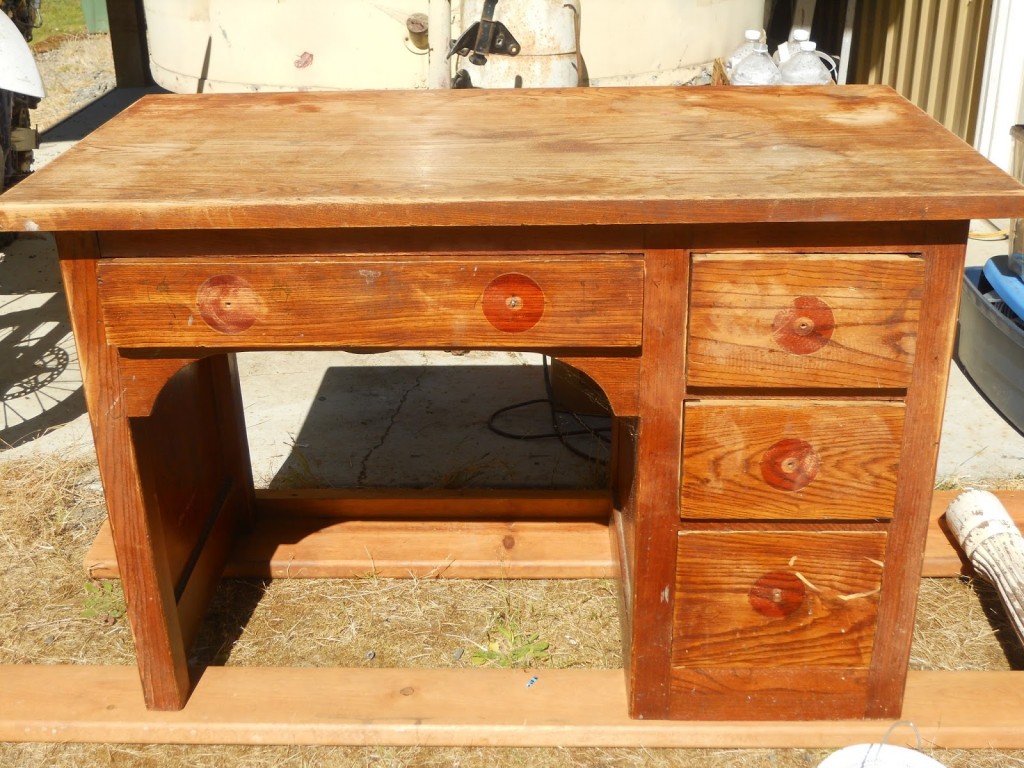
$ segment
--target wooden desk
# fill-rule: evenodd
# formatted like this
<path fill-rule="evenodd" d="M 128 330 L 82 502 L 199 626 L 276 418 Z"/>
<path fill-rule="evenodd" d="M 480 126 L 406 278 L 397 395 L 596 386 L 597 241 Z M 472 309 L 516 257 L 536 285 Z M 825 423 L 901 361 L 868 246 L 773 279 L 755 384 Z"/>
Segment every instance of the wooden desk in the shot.
<path fill-rule="evenodd" d="M 545 351 L 586 372 L 603 387 L 617 416 L 609 493 L 569 508 L 564 498 L 535 493 L 476 499 L 450 534 L 453 543 L 519 513 L 555 527 L 608 521 L 623 587 L 623 633 L 630 714 L 642 718 L 743 719 L 895 717 L 901 708 L 969 218 L 1024 216 L 1024 189 L 889 90 L 869 86 L 817 89 L 622 89 L 163 96 L 145 98 L 3 198 L 0 228 L 56 232 L 113 533 L 148 707 L 182 708 L 191 688 L 186 652 L 234 540 L 260 517 L 251 479 L 233 352 L 272 349 L 500 349 Z M 300 511 L 355 503 L 320 495 L 273 502 Z M 458 501 L 435 496 L 416 502 L 420 515 L 451 518 Z M 516 563 L 515 536 L 506 535 L 507 562 Z"/>

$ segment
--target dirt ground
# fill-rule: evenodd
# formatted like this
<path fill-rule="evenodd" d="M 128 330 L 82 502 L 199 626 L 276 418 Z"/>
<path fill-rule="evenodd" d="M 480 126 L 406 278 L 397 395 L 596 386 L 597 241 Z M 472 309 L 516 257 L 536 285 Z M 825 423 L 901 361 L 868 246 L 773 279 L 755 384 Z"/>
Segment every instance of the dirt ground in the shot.
<path fill-rule="evenodd" d="M 34 126 L 42 132 L 50 128 L 65 117 L 79 110 L 115 87 L 114 68 L 109 35 L 99 34 L 67 39 L 58 47 L 36 54 L 36 61 L 47 93 L 33 113 Z"/>
<path fill-rule="evenodd" d="M 476 651 L 494 642 L 502 625 L 547 643 L 527 660 L 535 666 L 621 665 L 614 583 L 602 579 L 582 582 L 459 582 L 369 579 L 327 581 L 229 581 L 222 587 L 195 651 L 198 660 L 226 664 L 382 665 L 464 666 L 473 664 Z M 134 664 L 133 650 L 118 585 L 89 582 L 80 563 L 105 514 L 94 462 L 60 455 L 49 460 L 13 461 L 0 456 L 0 663 Z M 207 766 L 443 766 L 575 767 L 594 766 L 708 768 L 808 768 L 818 765 L 830 750 L 485 749 L 186 746 L 0 744 L 0 766 L 162 766 L 199 768 Z M 925 580 L 911 663 L 917 669 L 1024 669 L 1019 647 L 1003 620 L 991 590 L 965 579 Z M 43 130 L 115 86 L 108 39 L 104 34 L 72 40 L 38 58 L 49 94 L 34 115 Z M 1024 752 L 938 750 L 928 752 L 949 768 L 1003 768 L 1024 764 Z M 245 626 L 239 626 L 239 606 L 246 606 Z"/>

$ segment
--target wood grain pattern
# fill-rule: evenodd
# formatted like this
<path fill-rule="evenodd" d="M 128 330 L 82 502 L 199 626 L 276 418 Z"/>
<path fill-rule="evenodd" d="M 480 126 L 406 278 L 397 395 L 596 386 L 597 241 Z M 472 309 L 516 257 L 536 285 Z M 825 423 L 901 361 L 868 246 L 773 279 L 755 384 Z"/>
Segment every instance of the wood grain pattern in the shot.
<path fill-rule="evenodd" d="M 145 710 L 135 671 L 129 667 L 15 665 L 0 667 L 6 696 L 0 697 L 0 737 L 3 741 L 218 744 L 307 744 L 511 747 L 777 748 L 839 748 L 855 743 L 887 743 L 916 747 L 915 732 L 905 726 L 889 732 L 891 721 L 852 719 L 832 721 L 695 721 L 637 720 L 627 717 L 622 670 L 516 670 L 217 667 L 205 670 L 186 709 L 175 714 Z M 903 718 L 912 722 L 926 744 L 941 748 L 1024 749 L 1024 692 L 1020 672 L 982 672 L 916 671 L 909 674 Z M 539 681 L 528 689 L 524 683 L 534 674 Z"/>
<path fill-rule="evenodd" d="M 610 390 L 618 421 L 613 476 L 615 547 L 624 572 L 626 711 L 635 717 L 894 716 L 900 711 L 968 217 L 1024 215 L 1024 189 L 886 88 L 820 89 L 614 89 L 172 96 L 144 99 L 2 198 L 0 229 L 69 231 L 59 243 L 104 485 L 149 707 L 180 708 L 190 693 L 185 648 L 232 538 L 252 504 L 242 417 L 228 350 L 274 348 L 533 348 L 575 360 Z M 899 465 L 889 521 L 714 523 L 680 520 L 685 398 L 752 396 L 822 394 L 906 401 Z M 402 520 L 383 521 L 276 519 L 277 533 L 257 525 L 250 562 L 275 563 L 281 534 L 304 540 L 286 555 L 351 570 L 381 554 L 393 574 L 477 557 L 484 572 L 513 567 L 562 574 L 610 555 L 606 520 Z M 762 479 L 776 490 L 813 496 L 832 456 L 804 436 L 782 435 L 761 452 Z M 183 475 L 199 489 L 195 503 L 162 472 L 188 450 Z M 193 414 L 177 425 L 168 412 L 191 407 Z M 306 546 L 327 525 L 330 541 Z M 305 499 L 306 511 L 322 514 L 318 500 Z M 809 188 L 806 178 L 843 180 Z M 860 467 L 842 464 L 847 479 Z"/>
<path fill-rule="evenodd" d="M 680 533 L 672 659 L 673 666 L 691 668 L 764 669 L 801 668 L 811 677 L 811 668 L 866 668 L 871 662 L 886 536 L 884 531 L 833 531 L 827 530 L 797 531 L 684 531 Z M 737 714 L 743 709 L 741 696 L 736 700 Z M 795 576 L 791 584 L 783 576 Z"/>
<path fill-rule="evenodd" d="M 673 695 L 671 715 L 676 720 L 824 721 L 863 717 L 867 702 L 867 672 L 863 669 L 833 668 L 793 669 L 760 667 L 690 669 L 677 667 L 672 670 L 672 685 Z"/>
<path fill-rule="evenodd" d="M 261 512 L 255 519 L 251 538 L 288 546 L 267 546 L 267 560 L 231 558 L 224 573 L 235 577 L 252 577 L 273 573 L 288 578 L 290 557 L 315 565 L 315 570 L 326 577 L 342 575 L 327 568 L 329 555 L 320 552 L 322 546 L 327 553 L 338 551 L 331 537 L 346 529 L 332 527 L 330 520 L 361 520 L 366 521 L 426 519 L 456 521 L 517 520 L 520 531 L 529 530 L 525 523 L 558 520 L 596 523 L 607 518 L 608 500 L 604 492 L 581 494 L 570 499 L 559 492 L 501 492 L 502 500 L 481 498 L 475 491 L 469 498 L 446 491 L 445 498 L 407 494 L 364 492 L 347 494 L 336 491 L 256 491 L 256 503 Z M 624 554 L 632 548 L 619 524 L 609 528 L 613 538 L 609 554 L 601 549 L 607 545 L 607 536 L 600 526 L 580 526 L 562 540 L 564 549 L 557 553 L 569 573 L 592 568 L 585 562 L 592 552 L 596 562 L 613 563 L 611 571 L 629 585 L 631 565 Z M 971 572 L 941 516 L 958 491 L 938 491 L 934 493 L 923 564 L 924 577 L 951 577 Z M 85 573 L 94 578 L 117 578 L 119 574 L 109 524 L 103 525 L 84 559 Z M 1018 526 L 1024 528 L 1024 491 L 1001 491 L 997 494 Z M 351 564 L 345 574 L 366 574 L 375 566 L 367 556 L 361 562 Z M 468 529 L 451 527 L 452 539 Z M 624 611 L 622 619 L 627 627 L 630 623 L 630 612 Z M 463 549 L 463 544 L 452 541 L 451 548 Z"/>
<path fill-rule="evenodd" d="M 188 580 L 179 591 L 178 614 L 186 647 L 190 647 L 199 629 L 215 590 L 223 574 L 235 541 L 239 535 L 252 529 L 255 516 L 255 502 L 251 467 L 240 384 L 236 360 L 234 354 L 225 354 L 205 359 L 197 365 L 204 371 L 207 389 L 198 393 L 194 402 L 208 399 L 212 404 L 212 420 L 206 425 L 210 436 L 202 447 L 207 451 L 207 462 L 220 468 L 222 494 L 210 511 L 203 528 L 196 532 L 190 559 L 183 575 Z"/>
<path fill-rule="evenodd" d="M 639 352 L 617 356 L 585 357 L 569 354 L 557 354 L 558 360 L 582 372 L 599 385 L 610 406 L 613 413 L 619 416 L 635 416 L 638 408 L 639 375 L 641 359 Z"/>
<path fill-rule="evenodd" d="M 163 532 L 163 544 L 171 577 L 175 584 L 176 598 L 180 596 L 188 577 L 186 571 L 196 549 L 206 543 L 202 534 L 210 515 L 218 512 L 229 490 L 230 479 L 221 466 L 220 436 L 216 429 L 215 403 L 206 395 L 210 386 L 210 360 L 183 368 L 163 388 L 150 417 L 133 419 L 131 425 L 139 471 L 148 494 L 148 504 L 158 512 Z"/>
<path fill-rule="evenodd" d="M 932 220 L 1020 216 L 1024 211 L 1024 188 L 891 90 L 875 85 L 813 89 L 607 88 L 172 95 L 148 95 L 5 196 L 0 213 L 0 230 L 70 230 L 292 228 L 395 226 L 622 224 Z M 500 127 L 487 117 L 501 114 Z"/>
<path fill-rule="evenodd" d="M 185 645 L 177 615 L 174 577 L 169 564 L 164 539 L 165 530 L 158 506 L 151 502 L 137 461 L 135 439 L 121 394 L 125 387 L 115 348 L 107 343 L 100 307 L 96 269 L 98 242 L 93 235 L 69 233 L 57 236 L 63 284 L 69 301 L 71 321 L 80 355 L 83 384 L 113 536 L 125 565 L 122 575 L 127 612 L 138 658 L 138 664 L 147 706 L 166 710 L 181 709 L 188 697 L 191 687 Z"/>
<path fill-rule="evenodd" d="M 232 540 L 230 558 L 222 574 L 227 578 L 359 578 L 372 575 L 384 578 L 532 579 L 541 578 L 617 578 L 619 571 L 611 555 L 608 524 L 582 521 L 453 521 L 353 520 L 332 522 L 320 517 L 298 516 L 281 518 L 258 518 L 254 530 Z M 103 528 L 86 557 L 85 566 L 92 578 L 118 578 L 119 568 L 109 529 Z"/>
<path fill-rule="evenodd" d="M 184 368 L 202 359 L 196 356 L 180 358 L 143 358 L 119 356 L 119 365 L 123 376 L 133 384 L 123 392 L 124 407 L 128 417 L 139 417 L 151 415 L 156 402 L 167 383 Z"/>
<path fill-rule="evenodd" d="M 237 539 L 251 511 L 248 505 L 250 490 L 233 483 L 228 489 L 219 506 L 209 512 L 202 528 L 196 532 L 192 555 L 178 583 L 177 617 L 185 647 L 190 649 L 198 634 L 220 580 L 226 575 L 226 566 Z"/>
<path fill-rule="evenodd" d="M 372 573 L 385 577 L 498 578 L 613 578 L 619 573 L 609 548 L 610 499 L 607 491 L 479 491 L 475 490 L 411 491 L 355 489 L 351 490 L 260 490 L 255 493 L 257 513 L 251 530 L 234 538 L 225 577 L 319 578 L 359 577 Z M 103 527 L 85 559 L 86 571 L 94 578 L 117 578 L 119 570 L 109 527 Z"/>
<path fill-rule="evenodd" d="M 264 518 L 303 516 L 343 520 L 378 521 L 382 520 L 477 521 L 567 521 L 608 522 L 611 504 L 608 490 L 494 489 L 398 489 L 352 488 L 348 489 L 260 489 L 255 492 L 257 513 Z"/>
<path fill-rule="evenodd" d="M 869 717 L 893 716 L 899 711 L 912 639 L 913 623 L 918 595 L 917 583 L 921 573 L 938 452 L 958 310 L 967 238 L 967 222 L 962 222 L 961 235 L 946 246 L 935 246 L 922 250 L 926 262 L 925 285 L 918 337 L 919 351 L 906 401 L 906 415 L 901 448 L 901 464 L 895 504 L 896 513 L 889 529 L 889 551 L 902 553 L 899 558 L 889 558 L 883 576 L 883 599 L 878 611 L 878 634 L 886 639 L 883 652 L 878 653 L 869 677 Z"/>
<path fill-rule="evenodd" d="M 237 533 L 249 524 L 253 511 L 252 481 L 237 373 L 232 356 L 220 355 L 204 358 L 177 371 L 160 390 L 147 416 L 131 419 L 131 431 L 147 505 L 154 511 L 161 527 L 162 544 L 175 595 L 174 619 L 179 623 L 184 646 L 188 648 L 200 624 L 220 577 Z M 138 389 L 145 392 L 158 382 L 148 379 Z"/>
<path fill-rule="evenodd" d="M 903 403 L 846 402 L 807 400 L 750 401 L 688 401 L 684 414 L 685 426 L 681 515 L 685 519 L 880 519 L 892 517 L 904 415 Z"/>
<path fill-rule="evenodd" d="M 613 578 L 617 575 L 610 554 L 607 523 L 581 522 L 457 522 L 347 521 L 313 527 L 301 519 L 296 521 L 280 520 L 237 541 L 232 558 L 238 573 L 252 573 L 273 578 L 363 577 L 369 575 L 390 578 L 455 578 L 486 579 Z"/>
<path fill-rule="evenodd" d="M 102 262 L 99 269 L 105 323 L 112 342 L 121 347 L 258 348 L 292 347 L 413 348 L 530 348 L 580 344 L 581 338 L 590 347 L 634 347 L 640 344 L 643 292 L 643 263 L 639 257 L 603 255 L 552 258 L 352 259 L 341 257 L 266 259 L 205 258 L 201 264 L 188 260 L 131 259 Z M 509 314 L 508 321 L 488 317 L 487 299 L 494 286 L 502 287 L 501 305 Z M 525 311 L 533 319 L 527 324 L 516 324 Z M 519 302 L 515 310 L 505 309 L 505 301 Z M 528 280 L 536 287 L 528 292 L 522 280 Z M 515 290 L 508 279 L 519 274 Z"/>
<path fill-rule="evenodd" d="M 632 607 L 633 619 L 626 628 L 630 635 L 625 642 L 628 674 L 631 716 L 657 719 L 668 716 L 670 695 L 669 678 L 672 628 L 671 619 L 675 581 L 675 535 L 679 525 L 676 500 L 681 479 L 682 431 L 682 403 L 686 338 L 678 329 L 685 327 L 687 307 L 683 298 L 689 277 L 689 260 L 685 251 L 652 247 L 646 253 L 644 332 L 638 418 L 632 422 L 633 451 L 617 455 L 634 459 L 633 469 L 618 473 L 616 494 L 631 577 L 622 583 L 633 590 L 622 602 Z"/>
<path fill-rule="evenodd" d="M 900 388 L 908 385 L 916 348 L 917 325 L 925 267 L 920 258 L 831 254 L 827 257 L 750 254 L 713 254 L 695 256 L 692 281 L 687 383 L 692 387 L 760 387 L 801 388 L 813 387 Z"/>

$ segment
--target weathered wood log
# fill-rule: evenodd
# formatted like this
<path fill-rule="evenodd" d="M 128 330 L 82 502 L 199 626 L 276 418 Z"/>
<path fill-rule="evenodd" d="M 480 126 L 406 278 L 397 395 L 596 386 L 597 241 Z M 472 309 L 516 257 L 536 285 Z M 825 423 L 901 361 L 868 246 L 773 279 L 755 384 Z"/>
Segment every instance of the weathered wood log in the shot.
<path fill-rule="evenodd" d="M 971 490 L 957 496 L 946 511 L 947 522 L 977 573 L 995 587 L 1011 622 L 1020 640 L 1024 643 L 1024 537 L 998 498 L 988 491 Z"/>

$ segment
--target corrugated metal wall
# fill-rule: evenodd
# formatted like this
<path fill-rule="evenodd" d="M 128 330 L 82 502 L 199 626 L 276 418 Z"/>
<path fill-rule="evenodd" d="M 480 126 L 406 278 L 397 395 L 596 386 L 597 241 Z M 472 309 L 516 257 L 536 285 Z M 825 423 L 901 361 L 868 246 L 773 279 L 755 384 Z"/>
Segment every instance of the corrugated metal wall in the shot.
<path fill-rule="evenodd" d="M 852 82 L 888 84 L 966 141 L 972 142 L 977 121 L 979 98 L 993 0 L 858 0 L 855 40 L 855 55 Z"/>

